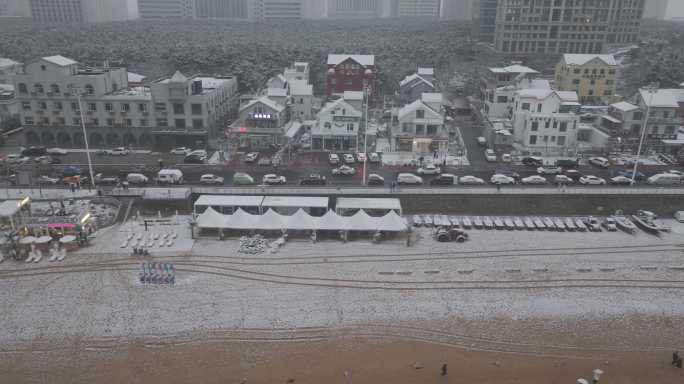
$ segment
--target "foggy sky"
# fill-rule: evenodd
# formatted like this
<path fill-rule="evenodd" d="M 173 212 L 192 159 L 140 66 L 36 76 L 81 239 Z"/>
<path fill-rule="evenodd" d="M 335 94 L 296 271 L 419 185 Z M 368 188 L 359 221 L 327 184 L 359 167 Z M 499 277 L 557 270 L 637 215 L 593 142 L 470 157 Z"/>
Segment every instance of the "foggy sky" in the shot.
<path fill-rule="evenodd" d="M 684 1 L 682 0 L 670 0 L 668 4 L 668 10 L 666 16 L 666 18 L 670 19 L 673 18 L 684 18 Z"/>

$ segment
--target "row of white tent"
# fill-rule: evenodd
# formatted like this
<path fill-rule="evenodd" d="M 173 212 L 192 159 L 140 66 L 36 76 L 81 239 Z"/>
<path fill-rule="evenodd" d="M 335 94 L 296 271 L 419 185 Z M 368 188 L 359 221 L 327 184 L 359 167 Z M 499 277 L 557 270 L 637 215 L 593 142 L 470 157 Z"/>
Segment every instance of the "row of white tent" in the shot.
<path fill-rule="evenodd" d="M 381 217 L 371 217 L 365 211 L 361 210 L 351 216 L 341 216 L 331 210 L 321 217 L 312 216 L 300 209 L 290 216 L 280 214 L 270 209 L 262 215 L 254 215 L 239 209 L 231 215 L 226 215 L 216 212 L 213 208 L 209 207 L 196 218 L 197 226 L 202 229 L 227 229 L 250 230 L 328 230 L 361 231 L 377 231 L 396 232 L 408 230 L 408 225 L 406 220 L 393 211 Z"/>

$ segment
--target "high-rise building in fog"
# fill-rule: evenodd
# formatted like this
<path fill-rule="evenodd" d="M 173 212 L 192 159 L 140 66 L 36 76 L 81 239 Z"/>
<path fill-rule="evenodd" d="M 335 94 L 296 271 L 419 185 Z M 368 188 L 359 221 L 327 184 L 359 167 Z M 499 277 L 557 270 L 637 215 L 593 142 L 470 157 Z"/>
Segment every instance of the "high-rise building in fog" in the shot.
<path fill-rule="evenodd" d="M 255 6 L 254 17 L 256 20 L 263 21 L 281 19 L 301 19 L 303 12 L 303 0 L 255 0 Z"/>
<path fill-rule="evenodd" d="M 441 0 L 394 0 L 396 3 L 396 17 L 440 17 L 441 11 Z"/>
<path fill-rule="evenodd" d="M 31 17 L 30 9 L 28 1 L 24 0 L 0 0 L 0 17 Z"/>
<path fill-rule="evenodd" d="M 495 35 L 494 43 L 497 50 L 510 53 L 602 53 L 608 46 L 635 43 L 638 39 L 644 7 L 644 0 L 578 0 L 572 1 L 552 0 L 539 1 L 499 0 L 496 14 Z"/>
<path fill-rule="evenodd" d="M 195 0 L 138 0 L 138 10 L 140 18 L 191 18 L 195 16 Z"/>
<path fill-rule="evenodd" d="M 495 33 L 497 9 L 499 0 L 474 0 L 472 13 L 474 21 L 473 26 L 474 30 L 473 33 L 479 41 L 488 42 L 493 42 Z"/>
<path fill-rule="evenodd" d="M 45 23 L 80 23 L 85 21 L 81 0 L 29 0 L 30 9 L 33 18 L 37 21 Z"/>
<path fill-rule="evenodd" d="M 328 7 L 327 16 L 330 18 L 353 19 L 364 19 L 381 17 L 383 13 L 388 11 L 386 6 L 382 3 L 386 2 L 382 0 L 328 0 Z"/>
<path fill-rule="evenodd" d="M 250 4 L 249 0 L 195 0 L 195 17 L 200 18 L 238 19 L 246 19 L 250 17 Z"/>
<path fill-rule="evenodd" d="M 443 19 L 454 20 L 473 20 L 474 4 L 477 0 L 442 0 L 441 11 L 441 16 Z"/>
<path fill-rule="evenodd" d="M 121 21 L 130 19 L 127 0 L 82 0 L 82 8 L 85 21 L 95 23 L 100 22 Z"/>
<path fill-rule="evenodd" d="M 643 18 L 652 18 L 656 19 L 661 20 L 665 19 L 668 7 L 669 1 L 667 0 L 646 0 L 646 4 L 644 8 L 644 13 Z"/>

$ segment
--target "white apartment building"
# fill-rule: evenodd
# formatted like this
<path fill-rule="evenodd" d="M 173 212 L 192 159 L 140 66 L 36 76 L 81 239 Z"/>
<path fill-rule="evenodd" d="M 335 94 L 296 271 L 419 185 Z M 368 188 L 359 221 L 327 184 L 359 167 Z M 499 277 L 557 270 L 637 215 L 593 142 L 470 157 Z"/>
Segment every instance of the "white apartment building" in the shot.
<path fill-rule="evenodd" d="M 172 77 L 157 80 L 148 86 L 128 87 L 128 74 L 125 68 L 91 67 L 61 56 L 52 56 L 39 59 L 24 66 L 22 73 L 15 76 L 14 81 L 16 96 L 21 104 L 21 119 L 24 130 L 25 144 L 30 145 L 80 147 L 84 145 L 80 116 L 84 116 L 89 145 L 95 148 L 125 146 L 150 148 L 154 146 L 169 147 L 178 145 L 205 146 L 209 135 L 218 135 L 222 130 L 224 122 L 234 111 L 238 102 L 237 81 L 234 77 L 210 77 L 194 76 L 189 78 L 177 71 Z M 80 105 L 76 94 L 82 94 Z"/>
<path fill-rule="evenodd" d="M 489 97 L 485 100 L 484 105 L 485 115 L 490 119 L 508 119 L 512 118 L 514 107 L 515 95 L 520 90 L 527 89 L 550 90 L 551 86 L 548 80 L 531 78 L 533 77 L 524 74 L 518 76 L 512 84 L 496 88 L 488 92 Z"/>
<path fill-rule="evenodd" d="M 514 139 L 519 149 L 551 155 L 569 156 L 577 153 L 577 142 L 579 119 L 579 106 L 577 92 L 557 91 L 549 89 L 524 89 L 516 92 L 514 106 L 512 122 Z"/>
<path fill-rule="evenodd" d="M 350 92 L 345 95 L 352 100 L 348 100 L 343 97 L 325 104 L 318 114 L 316 124 L 312 127 L 311 134 L 312 142 L 310 147 L 314 150 L 341 150 L 345 151 L 358 149 L 358 138 L 359 132 L 362 122 L 363 114 L 362 109 L 358 107 L 357 92 Z"/>
<path fill-rule="evenodd" d="M 429 17 L 436 18 L 440 17 L 441 11 L 441 0 L 396 0 L 397 17 Z"/>
<path fill-rule="evenodd" d="M 504 67 L 493 67 L 488 69 L 480 82 L 480 96 L 483 104 L 482 113 L 490 119 L 501 118 L 510 118 L 511 111 L 510 106 L 512 102 L 515 91 L 519 89 L 519 83 L 523 77 L 533 78 L 539 75 L 539 72 L 531 68 L 517 64 Z M 536 84 L 536 86 L 541 86 L 541 84 Z"/>
<path fill-rule="evenodd" d="M 195 0 L 138 0 L 138 10 L 140 18 L 191 18 L 195 16 Z"/>
<path fill-rule="evenodd" d="M 267 149 L 273 145 L 279 145 L 284 143 L 284 135 L 286 127 L 290 120 L 290 110 L 288 106 L 278 103 L 265 95 L 252 100 L 240 107 L 238 120 L 231 125 L 230 136 L 237 139 L 239 148 L 245 150 L 258 150 Z"/>
<path fill-rule="evenodd" d="M 290 94 L 291 98 L 292 118 L 302 121 L 303 120 L 308 120 L 312 119 L 313 97 L 313 86 L 304 80 L 294 80 L 289 83 Z"/>
<path fill-rule="evenodd" d="M 14 87 L 9 84 L 0 84 L 0 131 L 11 127 L 10 126 L 15 120 L 20 118 L 19 114 L 20 110 L 20 103 L 15 97 Z"/>
<path fill-rule="evenodd" d="M 305 83 L 310 83 L 310 68 L 309 63 L 305 62 L 294 62 L 293 66 L 284 69 L 283 75 L 287 82 L 291 82 L 297 80 L 302 80 L 307 82 Z"/>
<path fill-rule="evenodd" d="M 430 154 L 436 151 L 447 154 L 450 137 L 445 125 L 445 121 L 443 109 L 443 95 L 439 93 L 423 93 L 419 99 L 395 111 L 392 116 L 391 135 L 391 150 L 398 152 L 412 152 L 418 154 Z"/>

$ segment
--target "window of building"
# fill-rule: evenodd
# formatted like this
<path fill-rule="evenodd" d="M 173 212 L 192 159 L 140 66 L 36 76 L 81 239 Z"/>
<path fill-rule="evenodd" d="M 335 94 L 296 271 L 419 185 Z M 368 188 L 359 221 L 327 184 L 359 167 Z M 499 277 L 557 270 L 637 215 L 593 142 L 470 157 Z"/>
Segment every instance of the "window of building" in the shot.
<path fill-rule="evenodd" d="M 415 129 L 415 134 L 418 135 L 425 135 L 425 125 L 421 124 L 416 124 Z"/>
<path fill-rule="evenodd" d="M 633 112 L 632 119 L 637 121 L 642 120 L 643 116 L 643 112 L 639 111 L 635 112 Z"/>
<path fill-rule="evenodd" d="M 588 91 L 588 95 L 590 96 L 594 95 L 594 91 L 593 89 L 589 89 Z"/>
<path fill-rule="evenodd" d="M 537 105 L 537 112 L 542 112 L 542 104 L 540 103 L 538 104 Z"/>
<path fill-rule="evenodd" d="M 89 95 L 93 95 L 94 93 L 94 87 L 92 85 L 88 84 L 84 86 L 85 92 L 85 93 Z"/>
<path fill-rule="evenodd" d="M 650 112 L 649 110 L 649 117 L 654 117 L 656 116 L 656 112 L 655 110 L 651 110 Z"/>
<path fill-rule="evenodd" d="M 561 123 L 560 121 L 559 131 L 562 132 L 566 132 L 567 130 L 568 122 L 566 121 L 562 121 Z"/>
<path fill-rule="evenodd" d="M 130 104 L 126 103 L 122 103 L 121 106 L 121 111 L 124 112 L 129 112 L 130 110 Z"/>
<path fill-rule="evenodd" d="M 147 112 L 148 108 L 147 104 L 140 103 L 139 105 L 138 103 L 138 110 L 141 112 Z"/>
<path fill-rule="evenodd" d="M 405 122 L 403 123 L 402 124 L 402 132 L 406 133 L 410 132 L 410 124 Z"/>
<path fill-rule="evenodd" d="M 38 102 L 38 105 L 40 110 L 47 110 L 47 104 L 48 103 L 40 101 L 42 102 Z"/>
<path fill-rule="evenodd" d="M 590 82 L 591 85 L 595 85 L 596 83 L 595 79 L 591 79 Z"/>
<path fill-rule="evenodd" d="M 667 117 L 668 119 L 670 115 L 669 111 L 663 111 L 663 118 L 667 119 Z"/>
<path fill-rule="evenodd" d="M 79 105 L 77 102 L 71 102 L 71 107 L 72 111 L 78 111 L 80 110 Z"/>
<path fill-rule="evenodd" d="M 31 102 L 25 101 L 23 102 L 22 103 L 22 109 L 25 111 L 30 111 L 31 109 Z"/>
<path fill-rule="evenodd" d="M 612 85 L 614 84 L 614 80 L 608 79 L 605 81 L 606 85 Z"/>
<path fill-rule="evenodd" d="M 37 94 L 42 94 L 44 93 L 44 89 L 42 84 L 38 83 L 37 83 L 35 84 L 34 85 L 34 92 Z"/>
<path fill-rule="evenodd" d="M 437 133 L 438 126 L 436 125 L 428 125 L 427 128 L 427 135 L 436 135 Z"/>
<path fill-rule="evenodd" d="M 132 127 L 133 126 L 132 119 L 125 119 L 123 120 L 124 126 L 128 127 Z"/>
<path fill-rule="evenodd" d="M 573 73 L 576 74 L 580 74 L 581 72 L 582 71 L 578 68 L 576 69 L 574 69 Z"/>
<path fill-rule="evenodd" d="M 63 105 L 62 102 L 58 101 L 55 101 L 53 104 L 54 109 L 60 111 L 64 110 L 63 109 Z"/>
<path fill-rule="evenodd" d="M 556 140 L 556 136 L 551 136 L 551 142 L 555 142 Z"/>
<path fill-rule="evenodd" d="M 535 135 L 530 135 L 529 138 L 529 144 L 532 145 L 536 145 L 537 143 L 537 136 Z"/>
<path fill-rule="evenodd" d="M 557 141 L 557 145 L 562 146 L 564 146 L 566 141 L 566 137 L 564 136 L 558 136 Z"/>
<path fill-rule="evenodd" d="M 675 126 L 669 125 L 665 127 L 665 131 L 664 133 L 668 135 L 673 135 L 675 132 Z"/>
<path fill-rule="evenodd" d="M 538 131 L 539 126 L 539 122 L 537 121 L 533 121 L 531 124 L 531 131 Z"/>
<path fill-rule="evenodd" d="M 90 124 L 94 126 L 99 126 L 99 119 L 97 118 L 93 118 L 90 120 Z"/>
<path fill-rule="evenodd" d="M 550 128 L 550 123 L 552 122 L 548 119 L 546 119 L 545 122 L 545 127 L 546 129 Z"/>
<path fill-rule="evenodd" d="M 177 128 L 186 128 L 186 120 L 184 119 L 175 119 L 174 122 L 174 126 Z"/>
<path fill-rule="evenodd" d="M 329 122 L 325 122 L 324 124 L 324 128 L 329 129 L 331 129 L 331 123 Z"/>
<path fill-rule="evenodd" d="M 507 96 L 498 96 L 497 99 L 497 103 L 506 103 L 508 100 Z"/>
<path fill-rule="evenodd" d="M 193 119 L 192 121 L 192 125 L 193 129 L 202 129 L 203 127 L 203 120 L 201 119 Z"/>
<path fill-rule="evenodd" d="M 106 125 L 110 127 L 112 127 L 114 124 L 114 119 L 112 118 L 107 118 L 106 121 Z"/>
<path fill-rule="evenodd" d="M 88 103 L 88 110 L 91 111 L 97 111 L 97 104 L 95 103 Z"/>
<path fill-rule="evenodd" d="M 184 114 L 184 104 L 180 103 L 175 103 L 174 102 L 173 107 L 174 114 Z"/>
<path fill-rule="evenodd" d="M 139 122 L 139 126 L 144 127 L 148 126 L 148 120 L 146 119 L 140 119 Z"/>
<path fill-rule="evenodd" d="M 155 110 L 159 112 L 165 112 L 167 111 L 167 107 L 166 103 L 155 103 Z"/>
<path fill-rule="evenodd" d="M 531 106 L 530 103 L 522 103 L 522 110 L 527 110 L 529 111 Z"/>
<path fill-rule="evenodd" d="M 354 123 L 347 123 L 347 132 L 354 132 Z"/>
<path fill-rule="evenodd" d="M 28 117 L 24 117 L 24 124 L 27 125 L 32 125 L 34 124 L 33 117 L 27 116 Z"/>
<path fill-rule="evenodd" d="M 604 92 L 604 96 L 611 96 L 612 94 L 612 90 L 605 90 Z"/>
<path fill-rule="evenodd" d="M 60 89 L 59 85 L 55 84 L 52 84 L 50 87 L 51 92 L 56 95 L 60 93 Z"/>
<path fill-rule="evenodd" d="M 417 110 L 416 111 L 416 118 L 420 119 L 424 118 L 425 114 L 425 111 L 421 109 Z"/>
<path fill-rule="evenodd" d="M 24 94 L 28 93 L 27 85 L 24 83 L 19 83 L 18 85 L 18 89 L 19 93 Z"/>
<path fill-rule="evenodd" d="M 72 120 L 72 124 L 75 125 L 80 125 L 81 123 L 81 119 L 79 118 L 73 118 Z"/>
<path fill-rule="evenodd" d="M 193 115 L 201 115 L 202 113 L 202 104 L 191 104 L 191 111 Z"/>
<path fill-rule="evenodd" d="M 168 125 L 168 120 L 164 118 L 161 118 L 157 119 L 157 125 L 161 127 L 167 127 Z"/>
<path fill-rule="evenodd" d="M 544 135 L 543 138 L 543 142 L 546 143 L 548 142 L 549 137 L 548 135 Z"/>
<path fill-rule="evenodd" d="M 609 69 L 608 72 L 608 74 L 613 75 L 617 72 L 616 71 L 615 69 Z"/>
<path fill-rule="evenodd" d="M 105 106 L 105 111 L 109 112 L 113 111 L 113 104 L 111 103 L 105 103 L 104 108 Z"/>
<path fill-rule="evenodd" d="M 572 84 L 579 85 L 580 83 L 580 79 L 573 79 L 572 82 Z"/>

